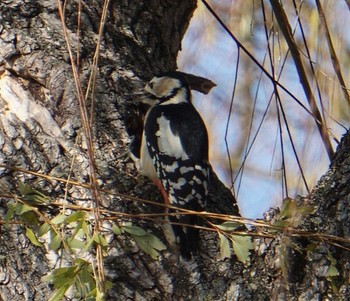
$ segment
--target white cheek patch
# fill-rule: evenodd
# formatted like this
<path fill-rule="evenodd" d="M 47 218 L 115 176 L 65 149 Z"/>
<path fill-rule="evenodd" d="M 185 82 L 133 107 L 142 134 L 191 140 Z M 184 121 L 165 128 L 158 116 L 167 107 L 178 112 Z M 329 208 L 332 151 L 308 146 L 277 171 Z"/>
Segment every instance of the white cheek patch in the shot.
<path fill-rule="evenodd" d="M 188 159 L 188 157 L 184 151 L 181 142 L 180 137 L 174 134 L 171 129 L 170 125 L 170 121 L 162 115 L 157 120 L 158 126 L 159 124 L 159 129 L 156 133 L 158 143 L 159 151 L 164 154 L 171 157 L 184 160 Z"/>

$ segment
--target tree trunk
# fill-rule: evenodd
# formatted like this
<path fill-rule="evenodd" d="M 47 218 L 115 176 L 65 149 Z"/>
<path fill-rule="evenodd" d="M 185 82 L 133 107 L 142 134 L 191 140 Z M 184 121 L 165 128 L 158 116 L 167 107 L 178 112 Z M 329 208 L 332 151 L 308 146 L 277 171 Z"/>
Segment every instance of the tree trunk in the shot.
<path fill-rule="evenodd" d="M 17 215 L 7 221 L 5 214 L 16 200 L 28 200 L 23 184 L 41 191 L 50 198 L 51 204 L 36 204 L 35 215 L 53 218 L 63 210 L 57 203 L 66 203 L 73 212 L 73 205 L 90 208 L 97 202 L 92 189 L 87 189 L 94 177 L 91 173 L 91 150 L 101 201 L 100 208 L 121 212 L 118 222 L 131 221 L 165 241 L 159 224 L 135 214 L 162 213 L 162 208 L 155 205 L 148 205 L 139 199 L 159 201 L 160 197 L 148 180 L 141 177 L 127 154 L 130 143 L 139 141 L 142 125 L 142 110 L 133 102 L 134 96 L 155 73 L 176 69 L 176 57 L 181 45 L 181 41 L 196 5 L 196 1 L 111 1 L 107 10 L 106 24 L 101 42 L 96 81 L 94 85 L 93 101 L 88 97 L 85 106 L 94 113 L 90 119 L 94 149 L 89 150 L 89 141 L 85 134 L 69 54 L 55 0 L 26 1 L 9 0 L 0 2 L 0 147 L 0 180 L 1 188 L 0 209 L 2 226 L 0 230 L 0 298 L 4 300 L 48 300 L 54 289 L 41 279 L 63 263 L 69 263 L 69 259 L 46 243 L 40 247 L 28 241 L 28 229 L 41 226 L 28 224 L 31 214 L 16 211 Z M 168 248 L 155 260 L 141 250 L 128 235 L 108 235 L 108 252 L 104 261 L 107 279 L 114 284 L 107 294 L 106 300 L 270 300 L 331 300 L 339 292 L 342 300 L 350 299 L 348 284 L 349 254 L 342 249 L 309 237 L 291 237 L 287 230 L 274 238 L 256 238 L 256 247 L 249 264 L 241 264 L 234 255 L 231 259 L 220 259 L 219 242 L 215 231 L 201 231 L 201 253 L 192 261 L 185 261 Z M 349 154 L 350 140 L 348 134 L 340 145 L 330 170 L 322 179 L 307 203 L 316 204 L 319 210 L 304 221 L 303 228 L 309 231 L 349 237 L 349 215 L 346 203 L 349 197 Z M 103 0 L 81 2 L 65 1 L 64 12 L 69 42 L 73 53 L 83 91 L 90 91 L 88 86 L 102 14 Z M 238 213 L 234 198 L 213 173 L 210 188 L 210 200 L 207 211 L 234 215 Z M 316 249 L 297 252 L 295 246 L 304 247 L 316 240 Z M 325 275 L 330 266 L 338 267 L 339 277 Z M 68 178 L 75 183 L 69 185 L 63 180 Z M 102 214 L 105 219 L 111 216 L 110 212 Z"/>

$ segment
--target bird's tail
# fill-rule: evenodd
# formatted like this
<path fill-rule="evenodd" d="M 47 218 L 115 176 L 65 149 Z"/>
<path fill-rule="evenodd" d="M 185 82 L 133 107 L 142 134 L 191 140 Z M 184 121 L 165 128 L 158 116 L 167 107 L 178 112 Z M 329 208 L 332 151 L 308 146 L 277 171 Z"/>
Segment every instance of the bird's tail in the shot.
<path fill-rule="evenodd" d="M 192 256 L 197 254 L 199 249 L 199 244 L 200 238 L 199 233 L 199 229 L 195 228 L 194 226 L 198 225 L 199 220 L 198 216 L 194 215 L 179 215 L 173 216 L 168 216 L 175 236 L 176 245 L 177 244 L 181 255 L 188 260 L 192 258 Z"/>

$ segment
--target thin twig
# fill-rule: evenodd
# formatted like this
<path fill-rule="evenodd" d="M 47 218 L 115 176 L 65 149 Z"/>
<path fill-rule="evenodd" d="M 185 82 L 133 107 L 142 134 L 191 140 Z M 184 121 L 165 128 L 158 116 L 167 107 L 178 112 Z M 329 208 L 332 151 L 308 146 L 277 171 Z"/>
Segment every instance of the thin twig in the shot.
<path fill-rule="evenodd" d="M 68 52 L 69 54 L 71 67 L 76 89 L 79 106 L 82 125 L 87 145 L 87 151 L 88 151 L 90 183 L 93 202 L 95 223 L 94 231 L 98 232 L 100 228 L 100 203 L 101 203 L 99 190 L 97 182 L 94 158 L 93 141 L 91 130 L 91 125 L 81 84 L 79 79 L 79 75 L 70 44 L 68 32 L 66 27 L 63 9 L 61 2 L 57 0 L 57 5 Z M 105 274 L 104 270 L 102 248 L 98 243 L 96 247 L 97 273 L 98 276 L 96 280 L 98 291 L 105 293 Z M 103 16 L 106 17 L 107 6 L 109 1 L 108 0 L 104 2 L 103 12 L 104 10 Z M 103 19 L 100 29 L 103 29 L 104 21 Z M 97 45 L 98 50 L 101 45 Z"/>
<path fill-rule="evenodd" d="M 316 0 L 316 3 L 319 14 L 320 21 L 323 28 L 325 32 L 327 42 L 331 58 L 331 61 L 335 72 L 338 78 L 340 85 L 341 88 L 343 92 L 344 96 L 348 103 L 349 106 L 350 104 L 350 96 L 344 79 L 342 73 L 339 61 L 336 53 L 334 48 L 331 36 L 326 19 L 322 6 L 319 0 Z"/>
<path fill-rule="evenodd" d="M 313 115 L 318 122 L 316 122 L 317 127 L 321 136 L 327 152 L 329 159 L 332 160 L 334 153 L 333 147 L 332 147 L 327 129 L 324 124 L 322 117 L 318 109 L 315 98 L 312 92 L 310 84 L 308 80 L 307 74 L 300 56 L 300 53 L 293 36 L 288 19 L 282 6 L 279 0 L 270 0 L 271 5 L 275 16 L 281 30 L 287 43 L 300 79 L 301 84 L 304 90 L 305 94 L 310 106 Z"/>
<path fill-rule="evenodd" d="M 232 190 L 234 198 L 235 196 L 236 198 L 234 188 L 233 172 L 232 163 L 229 146 L 228 145 L 228 134 L 230 121 L 233 108 L 233 103 L 237 85 L 238 75 L 239 70 L 240 54 L 240 50 L 238 47 L 235 73 L 234 82 L 231 99 L 229 109 L 226 125 L 225 132 L 225 142 L 226 150 L 229 162 L 230 172 L 231 181 L 231 185 L 230 189 Z"/>
<path fill-rule="evenodd" d="M 273 77 L 264 67 L 254 56 L 232 33 L 226 25 L 216 13 L 212 7 L 208 4 L 206 0 L 202 0 L 202 2 L 213 16 L 238 46 L 259 68 L 273 83 L 275 81 Z M 284 91 L 300 106 L 310 115 L 314 118 L 316 122 L 320 122 L 308 108 L 292 93 L 278 81 L 275 83 Z"/>

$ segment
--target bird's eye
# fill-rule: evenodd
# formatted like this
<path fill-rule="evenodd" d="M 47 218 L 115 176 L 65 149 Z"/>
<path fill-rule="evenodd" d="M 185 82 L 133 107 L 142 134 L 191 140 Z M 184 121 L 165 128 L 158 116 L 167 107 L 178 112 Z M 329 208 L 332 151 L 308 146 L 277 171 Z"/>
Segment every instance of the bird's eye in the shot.
<path fill-rule="evenodd" d="M 147 85 L 152 89 L 154 88 L 154 84 L 155 83 L 151 82 Z"/>

